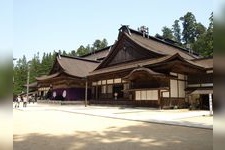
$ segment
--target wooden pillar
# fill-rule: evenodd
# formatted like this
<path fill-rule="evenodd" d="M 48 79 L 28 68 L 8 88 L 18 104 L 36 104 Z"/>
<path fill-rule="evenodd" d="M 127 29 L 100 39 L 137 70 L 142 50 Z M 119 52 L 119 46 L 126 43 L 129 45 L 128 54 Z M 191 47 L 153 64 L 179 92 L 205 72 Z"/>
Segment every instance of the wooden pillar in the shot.
<path fill-rule="evenodd" d="M 27 88 L 26 95 L 27 101 L 29 101 L 28 99 L 29 95 L 28 97 L 29 93 L 29 85 L 30 71 L 29 65 L 28 63 L 28 67 L 27 78 Z"/>
<path fill-rule="evenodd" d="M 213 109 L 212 98 L 212 94 L 210 92 L 209 97 L 209 105 L 210 111 L 210 115 L 213 115 Z"/>
<path fill-rule="evenodd" d="M 85 107 L 87 107 L 87 98 L 88 94 L 87 96 L 88 90 L 88 86 L 87 77 L 86 79 L 85 83 L 86 81 L 85 88 Z"/>
<path fill-rule="evenodd" d="M 96 89 L 95 96 L 95 100 L 97 100 L 98 92 L 98 86 L 96 84 L 96 88 L 94 89 Z"/>
<path fill-rule="evenodd" d="M 162 107 L 161 102 L 161 98 L 160 89 L 158 89 L 158 104 L 161 110 Z"/>

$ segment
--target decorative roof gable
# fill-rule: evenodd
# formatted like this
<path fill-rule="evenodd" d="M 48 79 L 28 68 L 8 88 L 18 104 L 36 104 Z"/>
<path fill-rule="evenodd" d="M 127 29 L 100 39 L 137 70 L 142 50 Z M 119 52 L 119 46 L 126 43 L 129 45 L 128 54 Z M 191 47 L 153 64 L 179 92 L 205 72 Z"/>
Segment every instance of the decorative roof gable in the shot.
<path fill-rule="evenodd" d="M 113 66 L 125 63 L 148 59 L 159 58 L 163 56 L 170 56 L 174 55 L 178 53 L 179 55 L 185 59 L 190 60 L 194 59 L 199 58 L 198 56 L 181 47 L 177 46 L 170 42 L 154 37 L 148 35 L 147 33 L 130 29 L 128 25 L 123 25 L 119 30 L 118 41 L 116 41 L 108 55 L 103 61 L 95 70 L 96 70 Z"/>
<path fill-rule="evenodd" d="M 127 37 L 130 36 L 129 33 L 127 33 L 122 32 L 119 36 L 119 40 L 115 43 L 110 52 L 103 62 L 97 67 L 97 69 L 104 68 L 128 62 L 134 61 L 147 59 L 152 58 L 156 58 L 165 55 L 151 51 L 139 45 L 131 40 L 131 39 Z"/>
<path fill-rule="evenodd" d="M 39 78 L 38 77 L 36 78 L 41 80 L 53 78 L 63 73 L 68 75 L 74 77 L 82 78 L 85 77 L 98 66 L 100 62 L 92 60 L 85 59 L 83 58 L 75 57 L 60 55 L 57 52 L 56 57 L 54 63 L 50 72 L 47 76 L 43 76 Z"/>

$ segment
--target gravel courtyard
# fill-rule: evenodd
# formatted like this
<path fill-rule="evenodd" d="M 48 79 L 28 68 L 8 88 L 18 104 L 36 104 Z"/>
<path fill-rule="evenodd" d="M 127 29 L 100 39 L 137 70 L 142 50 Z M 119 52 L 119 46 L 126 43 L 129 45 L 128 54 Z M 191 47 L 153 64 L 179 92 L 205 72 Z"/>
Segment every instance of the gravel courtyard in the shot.
<path fill-rule="evenodd" d="M 69 112 L 52 109 L 52 106 L 43 107 L 42 105 L 35 105 L 33 107 L 29 107 L 22 110 L 18 109 L 13 109 L 13 149 L 16 150 L 87 150 L 147 150 L 181 150 L 213 150 L 213 130 L 209 129 L 194 128 L 159 124 L 149 123 L 138 121 L 133 121 L 103 117 L 81 114 L 73 112 Z"/>

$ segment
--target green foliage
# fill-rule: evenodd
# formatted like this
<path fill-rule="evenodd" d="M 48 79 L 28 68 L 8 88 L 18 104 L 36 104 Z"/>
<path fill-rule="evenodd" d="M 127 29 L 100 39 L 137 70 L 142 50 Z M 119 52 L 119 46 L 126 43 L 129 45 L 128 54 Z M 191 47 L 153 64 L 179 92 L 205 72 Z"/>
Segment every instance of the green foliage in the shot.
<path fill-rule="evenodd" d="M 88 48 L 87 50 L 82 44 L 77 50 L 76 52 L 77 56 L 81 56 L 86 54 L 90 52 L 89 50 L 88 52 Z"/>
<path fill-rule="evenodd" d="M 175 20 L 173 25 L 172 26 L 172 30 L 174 37 L 175 41 L 178 41 L 176 42 L 181 43 L 181 29 L 179 24 L 179 20 Z"/>
<path fill-rule="evenodd" d="M 163 36 L 164 38 L 168 38 L 177 41 L 179 44 L 180 42 L 179 46 L 186 47 L 187 44 L 190 44 L 191 48 L 192 49 L 199 54 L 204 57 L 209 57 L 213 56 L 213 13 L 211 13 L 209 20 L 210 22 L 208 28 L 207 28 L 202 24 L 201 23 L 196 21 L 195 17 L 191 12 L 187 12 L 182 18 L 181 16 L 179 20 L 175 20 L 173 25 L 172 26 L 172 30 L 169 28 L 165 26 L 162 28 Z M 180 27 L 179 22 L 183 24 L 182 33 Z"/>
<path fill-rule="evenodd" d="M 94 41 L 96 42 L 93 43 L 93 50 L 97 50 L 101 48 L 101 40 L 98 39 Z"/>
<path fill-rule="evenodd" d="M 92 52 L 92 46 L 91 48 L 89 43 L 86 47 L 87 52 L 90 52 L 88 53 Z"/>
<path fill-rule="evenodd" d="M 196 33 L 195 37 L 198 38 L 203 34 L 205 34 L 206 30 L 206 27 L 200 23 L 198 23 L 196 24 L 195 35 Z"/>
<path fill-rule="evenodd" d="M 182 34 L 183 38 L 182 39 L 184 43 L 184 44 L 188 44 L 193 43 L 195 42 L 196 32 L 196 20 L 194 15 L 190 12 L 187 13 L 187 14 L 182 17 L 180 17 L 180 19 L 182 22 L 183 26 L 183 30 Z"/>
<path fill-rule="evenodd" d="M 199 33 L 199 35 L 197 37 L 197 41 L 192 44 L 193 50 L 194 50 L 200 54 L 205 57 L 212 57 L 213 55 L 213 15 L 212 13 L 209 19 L 210 21 L 209 26 L 207 30 L 204 27 L 201 32 L 203 33 Z M 201 25 L 203 26 L 202 28 L 205 26 Z"/>
<path fill-rule="evenodd" d="M 108 43 L 106 39 L 104 38 L 101 43 L 101 45 L 100 49 L 104 48 L 108 46 Z"/>
<path fill-rule="evenodd" d="M 173 40 L 174 39 L 173 35 L 173 31 L 169 28 L 165 26 L 164 26 L 162 30 L 163 35 L 161 36 L 164 38 L 170 39 Z"/>
<path fill-rule="evenodd" d="M 92 48 L 89 44 L 85 47 L 82 45 L 77 49 L 76 54 L 77 56 L 81 56 L 91 52 L 93 52 L 104 48 L 107 47 L 108 43 L 106 39 L 104 38 L 102 41 L 98 39 L 96 39 L 92 45 Z"/>
<path fill-rule="evenodd" d="M 103 39 L 102 41 L 98 39 L 94 41 L 96 42 L 93 43 L 93 48 L 92 46 L 91 50 L 94 51 L 104 48 L 108 45 L 108 43 L 106 39 Z"/>
<path fill-rule="evenodd" d="M 76 55 L 77 57 L 77 54 L 75 50 L 73 50 L 67 55 L 75 57 Z"/>
<path fill-rule="evenodd" d="M 13 68 L 13 75 L 14 79 L 13 88 L 13 94 L 18 95 L 16 94 L 21 94 L 21 93 L 26 91 L 25 85 L 27 84 L 28 70 L 29 69 L 30 74 L 30 78 L 29 83 L 35 82 L 36 80 L 35 78 L 42 75 L 47 74 L 48 74 L 52 66 L 54 60 L 55 54 L 53 55 L 50 53 L 44 53 L 41 61 L 38 52 L 32 59 L 33 60 L 27 61 L 27 60 L 25 56 L 23 56 L 23 58 L 18 60 Z"/>
<path fill-rule="evenodd" d="M 15 94 L 19 94 L 26 91 L 25 90 L 25 89 L 23 85 L 25 85 L 27 80 L 27 74 L 28 68 L 27 61 L 25 56 L 23 56 L 23 58 L 18 60 L 16 65 L 13 70 L 14 72 L 13 77 L 14 75 L 14 84 L 13 93 Z"/>

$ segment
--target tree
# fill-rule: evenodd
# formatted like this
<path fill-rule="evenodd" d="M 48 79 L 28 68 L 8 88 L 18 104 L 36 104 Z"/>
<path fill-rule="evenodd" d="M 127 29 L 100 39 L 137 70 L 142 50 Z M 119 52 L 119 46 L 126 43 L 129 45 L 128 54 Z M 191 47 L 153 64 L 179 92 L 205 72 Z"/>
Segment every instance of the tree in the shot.
<path fill-rule="evenodd" d="M 207 28 L 206 38 L 208 49 L 209 50 L 205 53 L 209 56 L 213 56 L 213 48 L 214 50 L 213 43 L 213 12 L 212 12 L 210 17 L 209 20 L 210 21 L 208 29 Z"/>
<path fill-rule="evenodd" d="M 195 42 L 196 32 L 196 20 L 194 15 L 190 12 L 189 12 L 185 15 L 183 16 L 185 17 L 180 17 L 181 22 L 182 20 L 183 29 L 182 34 L 183 38 L 182 39 L 185 45 L 187 44 L 191 44 Z"/>
<path fill-rule="evenodd" d="M 30 68 L 29 66 L 30 70 L 30 83 L 31 83 L 36 81 L 35 77 L 36 79 L 36 77 L 41 75 L 41 67 L 42 69 L 41 63 L 39 57 L 39 53 L 36 54 L 38 55 L 34 55 L 34 56 L 30 63 Z"/>
<path fill-rule="evenodd" d="M 108 43 L 106 39 L 104 38 L 101 43 L 101 49 L 107 47 L 108 45 Z"/>
<path fill-rule="evenodd" d="M 206 57 L 206 54 L 204 54 L 207 48 L 205 40 L 206 38 L 206 34 L 201 34 L 198 38 L 195 43 L 192 44 L 192 48 L 194 51 L 202 56 Z"/>
<path fill-rule="evenodd" d="M 169 28 L 165 26 L 164 26 L 162 30 L 163 35 L 162 33 L 163 38 L 165 38 L 173 40 L 174 39 L 172 30 Z"/>
<path fill-rule="evenodd" d="M 197 36 L 197 40 L 194 44 L 193 42 L 193 50 L 200 54 L 201 56 L 206 57 L 212 57 L 213 55 L 213 13 L 212 13 L 209 19 L 210 21 L 208 29 L 203 33 L 199 33 L 199 35 Z M 202 32 L 204 31 L 203 29 Z"/>
<path fill-rule="evenodd" d="M 94 51 L 105 48 L 106 46 L 107 48 L 108 43 L 106 39 L 104 38 L 102 41 L 98 39 L 97 38 L 93 44 L 92 50 Z"/>
<path fill-rule="evenodd" d="M 64 49 L 62 55 L 67 55 L 66 51 Z"/>
<path fill-rule="evenodd" d="M 101 49 L 102 44 L 101 40 L 98 39 L 94 41 L 96 42 L 93 43 L 93 48 L 91 49 L 95 50 L 93 51 Z"/>
<path fill-rule="evenodd" d="M 68 54 L 71 56 L 77 56 L 76 52 L 77 51 L 73 50 Z"/>
<path fill-rule="evenodd" d="M 206 32 L 206 27 L 200 23 L 197 23 L 196 25 L 196 29 L 195 34 L 196 38 L 200 38 L 198 37 Z"/>
<path fill-rule="evenodd" d="M 40 75 L 45 75 L 49 73 L 52 67 L 54 59 L 56 58 L 52 56 L 51 53 L 44 53 L 42 59 L 41 63 L 41 67 L 40 70 L 41 68 Z M 60 55 L 61 53 L 61 51 L 59 50 Z"/>
<path fill-rule="evenodd" d="M 175 20 L 173 25 L 172 26 L 173 35 L 176 42 L 177 41 L 179 43 L 181 43 L 181 29 L 179 24 L 179 20 Z"/>
<path fill-rule="evenodd" d="M 108 43 L 106 39 L 104 38 L 102 41 L 98 39 L 96 39 L 92 45 L 92 48 L 89 43 L 85 48 L 82 44 L 77 50 L 76 53 L 77 56 L 81 56 L 91 52 L 93 52 L 101 49 L 107 47 Z"/>
<path fill-rule="evenodd" d="M 77 49 L 76 54 L 78 55 L 76 56 L 81 56 L 86 54 L 90 52 L 82 45 Z"/>
<path fill-rule="evenodd" d="M 86 49 L 88 52 L 92 52 L 92 48 L 91 48 L 89 43 L 86 47 Z"/>
<path fill-rule="evenodd" d="M 210 16 L 209 21 L 210 21 L 208 29 L 213 30 L 213 11 Z"/>
<path fill-rule="evenodd" d="M 22 94 L 20 93 L 25 92 L 25 88 L 24 85 L 26 84 L 27 78 L 27 70 L 28 72 L 27 68 L 28 69 L 26 57 L 24 55 L 23 58 L 18 60 L 17 63 L 13 69 L 14 73 L 14 84 L 13 93 L 16 94 Z"/>

